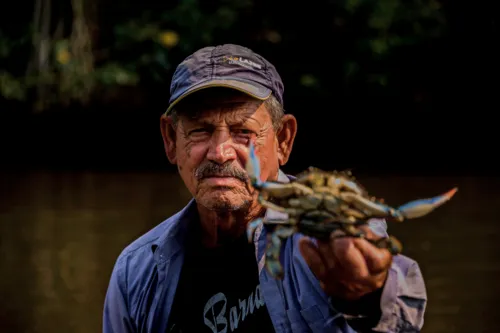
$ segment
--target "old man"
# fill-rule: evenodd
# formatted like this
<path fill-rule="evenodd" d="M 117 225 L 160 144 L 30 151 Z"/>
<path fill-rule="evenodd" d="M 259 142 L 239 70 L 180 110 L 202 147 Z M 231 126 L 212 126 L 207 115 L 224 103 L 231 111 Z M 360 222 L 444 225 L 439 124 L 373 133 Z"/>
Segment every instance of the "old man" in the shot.
<path fill-rule="evenodd" d="M 387 250 L 377 248 L 365 240 L 349 238 L 333 239 L 329 242 L 318 242 L 297 233 L 284 242 L 282 255 L 284 279 L 273 279 L 263 267 L 266 238 L 266 228 L 258 229 L 254 243 L 248 242 L 245 231 L 248 223 L 256 218 L 277 213 L 260 207 L 245 170 L 249 143 L 253 142 L 259 153 L 262 180 L 289 182 L 291 178 L 280 170 L 289 160 L 297 130 L 297 119 L 283 110 L 283 83 L 274 66 L 261 56 L 242 46 L 229 44 L 199 49 L 178 65 L 172 79 L 168 111 L 161 117 L 161 131 L 168 160 L 177 166 L 180 176 L 193 197 L 186 207 L 126 247 L 119 256 L 113 269 L 105 301 L 103 320 L 103 333 L 154 332 L 222 332 L 299 332 L 420 332 L 427 300 L 423 278 L 416 262 L 402 255 L 392 256 Z M 385 221 L 374 221 L 366 231 L 370 238 L 387 236 Z M 165 198 L 176 195 L 175 191 L 165 188 Z"/>

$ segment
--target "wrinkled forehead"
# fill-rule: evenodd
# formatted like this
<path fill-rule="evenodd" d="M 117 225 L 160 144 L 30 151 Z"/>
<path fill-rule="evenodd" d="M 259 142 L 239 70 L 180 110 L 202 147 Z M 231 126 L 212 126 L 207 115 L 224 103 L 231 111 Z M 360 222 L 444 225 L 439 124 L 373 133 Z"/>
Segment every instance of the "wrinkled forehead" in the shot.
<path fill-rule="evenodd" d="M 194 93 L 180 102 L 175 108 L 178 115 L 186 116 L 190 118 L 206 116 L 216 113 L 228 113 L 235 114 L 239 113 L 244 114 L 253 113 L 261 106 L 263 102 L 236 90 L 224 88 L 210 88 Z"/>

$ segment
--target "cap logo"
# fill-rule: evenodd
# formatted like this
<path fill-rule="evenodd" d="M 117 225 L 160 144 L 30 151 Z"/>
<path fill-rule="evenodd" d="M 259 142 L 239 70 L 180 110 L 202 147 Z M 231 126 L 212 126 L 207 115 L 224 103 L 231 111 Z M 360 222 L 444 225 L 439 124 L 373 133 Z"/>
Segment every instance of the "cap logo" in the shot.
<path fill-rule="evenodd" d="M 248 68 L 251 68 L 262 69 L 262 66 L 252 61 L 251 60 L 236 56 L 223 56 L 222 61 L 231 64 L 233 64 Z"/>

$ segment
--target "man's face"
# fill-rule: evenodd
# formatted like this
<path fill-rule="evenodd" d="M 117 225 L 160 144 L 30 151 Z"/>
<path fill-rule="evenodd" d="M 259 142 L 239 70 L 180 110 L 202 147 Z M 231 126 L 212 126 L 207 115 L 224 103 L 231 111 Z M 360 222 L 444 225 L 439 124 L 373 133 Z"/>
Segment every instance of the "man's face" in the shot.
<path fill-rule="evenodd" d="M 164 130 L 164 136 L 167 154 L 172 162 L 177 164 L 180 174 L 187 187 L 198 203 L 211 210 L 230 211 L 248 208 L 255 199 L 245 169 L 248 153 L 248 146 L 251 140 L 254 142 L 261 164 L 261 179 L 276 179 L 282 155 L 277 134 L 273 126 L 271 117 L 264 103 L 245 95 L 228 90 L 216 93 L 209 89 L 190 96 L 178 109 L 178 122 L 170 129 L 174 132 L 170 135 Z M 167 122 L 161 126 L 170 126 Z"/>

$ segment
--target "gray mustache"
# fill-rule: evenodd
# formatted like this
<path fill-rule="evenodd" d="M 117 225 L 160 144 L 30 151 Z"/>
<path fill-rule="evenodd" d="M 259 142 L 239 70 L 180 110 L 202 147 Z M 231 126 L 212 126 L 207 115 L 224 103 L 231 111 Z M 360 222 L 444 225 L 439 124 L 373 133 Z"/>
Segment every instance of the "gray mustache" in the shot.
<path fill-rule="evenodd" d="M 245 182 L 249 179 L 248 175 L 245 171 L 240 169 L 233 165 L 231 161 L 227 162 L 223 164 L 219 164 L 210 161 L 203 163 L 200 167 L 196 169 L 195 174 L 196 179 L 199 180 L 209 177 L 233 177 Z"/>

